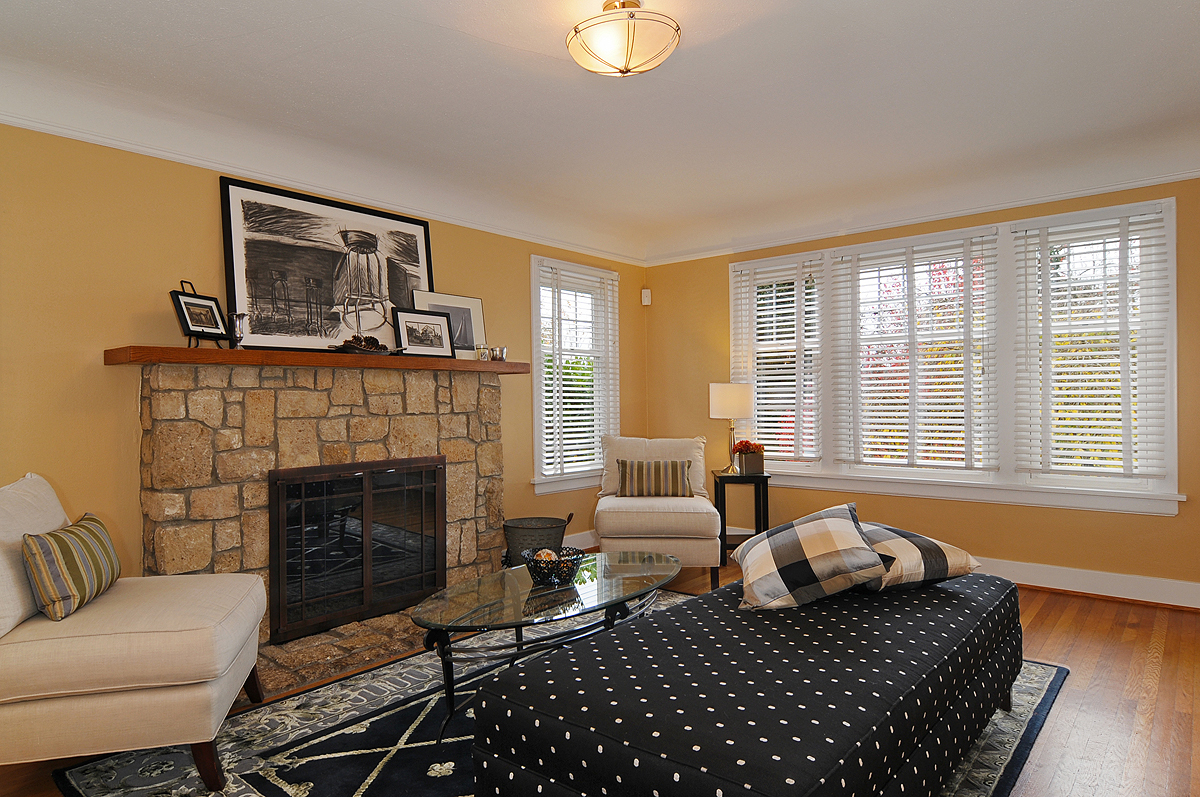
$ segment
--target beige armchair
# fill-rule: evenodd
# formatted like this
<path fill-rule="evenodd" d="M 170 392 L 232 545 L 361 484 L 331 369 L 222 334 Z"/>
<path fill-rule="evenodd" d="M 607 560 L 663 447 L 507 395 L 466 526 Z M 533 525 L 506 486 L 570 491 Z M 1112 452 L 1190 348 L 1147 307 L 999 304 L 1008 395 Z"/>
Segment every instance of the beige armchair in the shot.
<path fill-rule="evenodd" d="M 683 566 L 710 567 L 710 584 L 714 590 L 719 584 L 719 568 L 721 561 L 720 516 L 708 497 L 704 459 L 705 438 L 660 438 L 656 439 L 604 436 L 602 440 L 604 467 L 600 497 L 596 510 L 594 524 L 601 551 L 647 550 L 676 556 Z M 634 460 L 686 460 L 690 461 L 690 482 L 694 497 L 673 497 L 651 496 L 623 497 L 617 495 L 617 459 Z"/>
<path fill-rule="evenodd" d="M 56 623 L 37 611 L 20 556 L 22 534 L 42 534 L 67 525 L 67 518 L 52 489 L 43 479 L 33 474 L 0 490 L 0 698 L 0 764 L 15 763 L 189 743 L 202 779 L 209 790 L 220 791 L 225 784 L 213 740 L 243 685 L 252 701 L 261 702 L 262 694 L 256 671 L 258 628 L 267 604 L 262 580 L 254 574 L 207 574 L 118 579 L 108 590 Z"/>

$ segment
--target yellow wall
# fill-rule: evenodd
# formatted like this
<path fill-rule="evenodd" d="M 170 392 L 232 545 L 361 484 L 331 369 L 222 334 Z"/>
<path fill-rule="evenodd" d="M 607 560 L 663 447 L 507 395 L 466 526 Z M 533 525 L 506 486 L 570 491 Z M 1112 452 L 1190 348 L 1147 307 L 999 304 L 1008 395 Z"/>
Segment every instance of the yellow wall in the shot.
<path fill-rule="evenodd" d="M 647 321 L 649 392 L 647 404 L 650 435 L 665 436 L 705 433 L 710 469 L 726 465 L 727 423 L 707 418 L 707 383 L 729 381 L 728 263 L 1071 211 L 1169 197 L 1177 197 L 1179 465 L 1179 492 L 1193 496 L 1173 518 L 778 488 L 770 489 L 771 520 L 774 525 L 844 501 L 857 501 L 861 517 L 928 534 L 985 557 L 1200 582 L 1200 561 L 1192 554 L 1200 527 L 1200 448 L 1197 444 L 1200 383 L 1200 244 L 1200 179 L 989 213 L 651 268 L 646 275 L 654 297 Z M 730 524 L 752 528 L 749 487 L 730 487 Z"/>
<path fill-rule="evenodd" d="M 137 368 L 102 366 L 102 350 L 131 344 L 183 345 L 166 293 L 186 277 L 202 292 L 224 297 L 224 272 L 217 172 L 0 125 L 0 485 L 31 470 L 44 474 L 58 491 L 70 516 L 93 510 L 110 523 L 127 573 L 138 573 L 141 516 L 138 501 Z M 489 342 L 509 345 L 510 358 L 527 362 L 531 353 L 529 256 L 538 254 L 620 271 L 622 433 L 630 435 L 708 436 L 709 469 L 726 465 L 726 423 L 707 418 L 707 383 L 728 381 L 728 262 L 1081 209 L 1175 196 L 1178 222 L 1180 492 L 1197 495 L 1200 448 L 1196 446 L 1200 381 L 1200 213 L 1200 181 L 1184 182 L 646 269 L 620 264 L 445 223 L 431 222 L 433 265 L 438 290 L 483 297 Z M 1190 555 L 1200 516 L 1195 500 L 1181 505 L 1178 517 L 1168 518 L 773 488 L 770 495 L 775 523 L 845 500 L 858 500 L 862 515 L 931 534 L 988 557 L 1200 582 L 1200 561 Z M 532 488 L 532 386 L 529 376 L 504 376 L 503 380 L 506 514 L 577 515 L 570 531 L 591 529 L 595 489 L 535 497 Z M 749 489 L 732 488 L 731 524 L 750 527 Z M 653 306 L 643 309 L 638 298 L 643 283 L 653 289 Z"/>
<path fill-rule="evenodd" d="M 71 518 L 92 510 L 110 525 L 126 574 L 140 574 L 138 370 L 135 366 L 104 367 L 102 350 L 127 345 L 184 345 L 167 293 L 189 278 L 201 293 L 225 297 L 220 198 L 217 172 L 12 127 L 0 126 L 0 484 L 6 484 L 33 470 L 45 476 L 55 488 Z M 622 429 L 628 434 L 645 434 L 644 312 L 639 299 L 644 269 L 434 221 L 430 232 L 436 289 L 483 298 L 488 342 L 509 347 L 510 360 L 530 361 L 530 256 L 535 253 L 621 272 L 621 345 Z M 591 529 L 595 489 L 536 498 L 532 492 L 532 387 L 529 375 L 502 376 L 506 512 L 509 516 L 577 514 L 570 531 Z"/>

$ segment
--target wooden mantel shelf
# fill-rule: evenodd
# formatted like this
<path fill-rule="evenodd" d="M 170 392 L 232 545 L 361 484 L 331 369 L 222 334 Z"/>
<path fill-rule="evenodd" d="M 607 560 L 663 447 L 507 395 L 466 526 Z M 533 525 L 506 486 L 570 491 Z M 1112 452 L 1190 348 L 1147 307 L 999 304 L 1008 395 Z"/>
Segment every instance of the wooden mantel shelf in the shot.
<path fill-rule="evenodd" d="M 127 346 L 104 351 L 104 365 L 143 364 L 229 365 L 430 370 L 490 372 L 501 374 L 530 374 L 532 369 L 529 363 L 506 361 L 485 361 L 415 356 L 384 356 L 296 350 L 229 349 L 152 346 Z"/>

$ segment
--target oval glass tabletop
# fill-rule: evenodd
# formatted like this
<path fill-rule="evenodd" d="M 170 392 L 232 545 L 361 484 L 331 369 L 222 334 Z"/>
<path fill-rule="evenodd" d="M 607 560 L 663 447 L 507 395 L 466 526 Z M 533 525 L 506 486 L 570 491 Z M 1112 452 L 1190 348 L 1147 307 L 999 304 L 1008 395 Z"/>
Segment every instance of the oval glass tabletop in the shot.
<path fill-rule="evenodd" d="M 649 552 L 602 552 L 585 555 L 573 583 L 558 587 L 535 586 L 525 566 L 505 570 L 455 585 L 432 595 L 417 606 L 411 616 L 414 623 L 425 628 L 452 631 L 474 631 L 521 627 L 568 618 L 600 610 L 639 597 L 664 585 L 680 572 L 679 560 L 673 556 Z"/>

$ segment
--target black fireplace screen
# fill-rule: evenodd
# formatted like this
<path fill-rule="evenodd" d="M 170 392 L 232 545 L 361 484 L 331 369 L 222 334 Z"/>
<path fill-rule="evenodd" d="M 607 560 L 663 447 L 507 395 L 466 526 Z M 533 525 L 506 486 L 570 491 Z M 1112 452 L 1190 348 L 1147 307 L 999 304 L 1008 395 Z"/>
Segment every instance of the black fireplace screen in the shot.
<path fill-rule="evenodd" d="M 445 586 L 445 516 L 446 492 L 444 456 L 276 470 L 270 472 L 271 642 L 282 642 L 356 620 L 391 612 L 414 604 Z"/>

